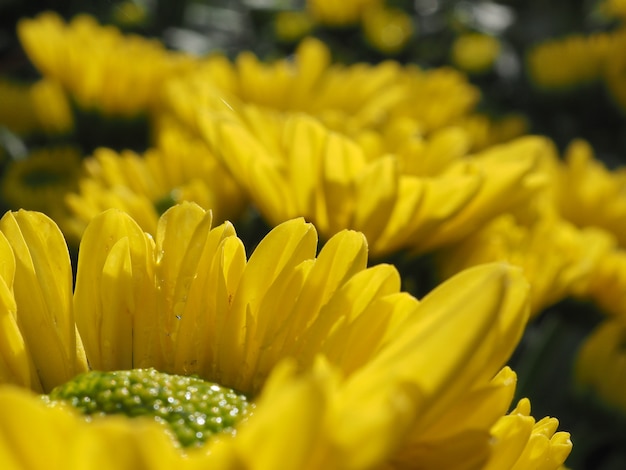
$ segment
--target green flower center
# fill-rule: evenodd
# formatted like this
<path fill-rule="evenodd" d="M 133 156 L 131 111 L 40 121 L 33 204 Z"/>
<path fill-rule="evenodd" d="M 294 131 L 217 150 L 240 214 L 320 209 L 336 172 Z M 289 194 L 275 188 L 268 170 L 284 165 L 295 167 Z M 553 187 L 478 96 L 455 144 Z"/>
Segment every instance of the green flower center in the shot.
<path fill-rule="evenodd" d="M 123 414 L 129 417 L 136 417 L 140 416 L 153 417 L 155 421 L 167 424 L 183 447 L 202 445 L 210 436 L 220 433 L 234 434 L 236 424 L 253 410 L 254 405 L 248 402 L 247 397 L 228 388 L 193 377 L 174 375 L 159 372 L 154 369 L 135 369 L 133 370 L 107 372 L 93 371 L 82 374 L 68 382 L 55 388 L 46 398 L 49 403 L 67 402 L 89 417 L 116 414 Z"/>

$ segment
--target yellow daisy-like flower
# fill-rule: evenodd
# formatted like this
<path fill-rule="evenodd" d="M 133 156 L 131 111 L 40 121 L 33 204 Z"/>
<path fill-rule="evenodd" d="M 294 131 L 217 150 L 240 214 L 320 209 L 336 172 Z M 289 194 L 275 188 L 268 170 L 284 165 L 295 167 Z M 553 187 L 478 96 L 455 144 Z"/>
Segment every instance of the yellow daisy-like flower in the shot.
<path fill-rule="evenodd" d="M 475 33 L 461 35 L 456 38 L 452 46 L 451 52 L 451 56 L 453 64 L 460 69 L 472 74 L 480 74 L 491 70 L 500 53 L 500 43 L 498 39 L 490 35 Z"/>
<path fill-rule="evenodd" d="M 148 150 L 143 156 L 129 150 L 120 153 L 104 148 L 97 149 L 92 157 L 86 159 L 83 164 L 85 172 L 79 183 L 79 190 L 67 196 L 67 202 L 75 217 L 76 235 L 80 236 L 88 222 L 101 212 L 109 208 L 117 208 L 130 214 L 143 230 L 152 234 L 156 233 L 158 221 L 161 214 L 174 204 L 184 201 L 192 201 L 204 208 L 212 208 L 214 219 L 220 223 L 227 219 L 235 219 L 240 216 L 247 202 L 242 190 L 226 170 L 215 158 L 204 143 L 191 135 L 172 121 L 164 119 L 156 132 L 156 147 Z"/>
<path fill-rule="evenodd" d="M 597 327 L 584 342 L 579 352 L 576 362 L 575 374 L 577 383 L 583 391 L 591 391 L 605 402 L 624 411 L 626 410 L 626 357 L 623 346 L 626 339 L 626 328 L 622 317 L 614 319 L 606 320 Z"/>
<path fill-rule="evenodd" d="M 294 43 L 306 36 L 312 31 L 314 24 L 312 19 L 308 13 L 303 11 L 282 11 L 277 14 L 274 20 L 274 33 L 279 41 L 290 43 Z"/>
<path fill-rule="evenodd" d="M 419 301 L 399 290 L 399 274 L 389 264 L 367 268 L 367 246 L 362 234 L 345 231 L 330 239 L 316 257 L 317 239 L 313 226 L 297 219 L 276 227 L 257 247 L 249 260 L 230 223 L 211 228 L 211 215 L 194 204 L 182 204 L 163 214 L 155 238 L 146 235 L 129 216 L 112 209 L 95 218 L 86 230 L 80 247 L 75 289 L 72 293 L 72 273 L 63 237 L 50 218 L 31 212 L 7 213 L 0 221 L 0 307 L 0 382 L 19 386 L 0 386 L 0 461 L 12 466 L 82 468 L 86 459 L 118 468 L 234 468 L 269 469 L 402 467 L 402 462 L 458 462 L 486 463 L 492 444 L 490 430 L 507 407 L 513 392 L 514 374 L 507 368 L 498 371 L 519 340 L 527 317 L 527 286 L 519 271 L 502 264 L 487 265 L 465 272 Z M 87 367 L 109 371 L 151 366 L 170 373 L 194 374 L 244 392 L 255 401 L 255 410 L 233 435 L 217 436 L 203 447 L 183 453 L 173 445 L 159 423 L 110 416 L 87 423 L 64 407 L 49 408 L 23 388 L 47 392 Z M 515 446 L 526 446 L 530 436 L 513 436 Z"/>
<path fill-rule="evenodd" d="M 411 17 L 402 10 L 393 8 L 389 8 L 382 5 L 377 5 L 368 8 L 363 12 L 362 26 L 363 32 L 366 39 L 373 47 L 382 53 L 388 55 L 395 55 L 402 51 L 407 45 L 409 41 L 414 34 L 414 25 Z"/>
<path fill-rule="evenodd" d="M 292 59 L 283 59 L 270 64 L 263 63 L 250 52 L 242 52 L 233 64 L 224 56 L 216 55 L 207 59 L 192 73 L 168 85 L 168 103 L 185 123 L 194 127 L 196 110 L 215 94 L 215 88 L 244 102 L 278 110 L 302 112 L 315 116 L 333 129 L 354 137 L 367 130 L 382 131 L 398 121 L 413 123 L 419 135 L 448 126 L 472 111 L 480 96 L 479 90 L 469 83 L 464 75 L 450 68 L 423 70 L 415 66 L 401 66 L 398 62 L 387 61 L 377 65 L 362 63 L 346 66 L 331 63 L 330 50 L 318 40 L 308 38 L 301 43 Z"/>
<path fill-rule="evenodd" d="M 621 246 L 626 246 L 626 227 L 623 222 L 626 218 L 626 169 L 608 170 L 601 161 L 595 159 L 593 148 L 586 142 L 582 140 L 574 140 L 565 152 L 565 163 L 560 166 L 557 182 L 557 203 L 560 211 L 564 217 L 581 227 L 594 226 L 603 228 L 614 235 L 618 240 Z"/>
<path fill-rule="evenodd" d="M 245 189 L 266 220 L 273 225 L 300 215 L 314 222 L 326 239 L 346 227 L 363 232 L 369 241 L 372 254 L 378 256 L 404 248 L 425 252 L 460 239 L 477 229 L 488 220 L 529 198 L 535 192 L 542 179 L 534 171 L 536 157 L 546 149 L 542 139 L 528 138 L 463 159 L 466 144 L 463 132 L 450 129 L 434 136 L 429 145 L 413 146 L 398 150 L 399 155 L 383 154 L 373 158 L 355 141 L 328 129 L 307 115 L 275 113 L 251 106 L 226 105 L 219 95 L 216 104 L 204 107 L 197 114 L 197 123 L 216 156 L 220 158 Z"/>
<path fill-rule="evenodd" d="M 562 39 L 553 39 L 537 45 L 530 51 L 527 57 L 528 72 L 532 81 L 537 87 L 547 90 L 566 90 L 602 79 L 609 54 L 615 41 L 621 41 L 622 33 L 597 33 L 587 36 L 577 35 Z"/>
<path fill-rule="evenodd" d="M 81 156 L 80 152 L 75 147 L 50 147 L 33 151 L 22 159 L 9 162 L 2 176 L 0 190 L 5 207 L 16 209 L 20 208 L 44 212 L 64 228 L 69 224 L 70 214 L 65 205 L 64 200 L 67 194 L 77 189 L 80 174 Z"/>
<path fill-rule="evenodd" d="M 333 27 L 342 27 L 356 24 L 361 20 L 361 16 L 366 9 L 375 5 L 381 4 L 384 0 L 347 0 L 339 2 L 332 0 L 307 0 L 306 4 L 307 10 L 316 22 L 322 24 Z"/>
<path fill-rule="evenodd" d="M 56 13 L 46 12 L 33 19 L 22 19 L 18 25 L 18 32 L 22 45 L 31 61 L 44 76 L 57 80 L 83 109 L 100 111 L 106 115 L 130 117 L 147 112 L 158 103 L 163 82 L 168 77 L 185 69 L 193 61 L 188 57 L 168 52 L 161 43 L 132 35 L 123 35 L 116 28 L 109 26 L 100 26 L 95 19 L 87 15 L 78 15 L 68 25 Z"/>
<path fill-rule="evenodd" d="M 0 109 L 0 124 L 5 126 L 17 134 L 26 135 L 41 132 L 52 135 L 69 133 L 74 128 L 74 119 L 68 99 L 65 93 L 58 83 L 44 78 L 33 84 L 23 84 L 0 80 L 0 102 L 4 103 Z"/>
<path fill-rule="evenodd" d="M 557 217 L 542 217 L 530 225 L 522 225 L 509 213 L 494 220 L 488 226 L 455 245 L 447 247 L 437 255 L 437 265 L 444 279 L 472 266 L 495 261 L 505 261 L 521 267 L 531 284 L 531 315 L 536 315 L 549 306 L 569 296 L 578 295 L 588 291 L 597 274 L 598 266 L 610 251 L 614 242 L 611 236 L 603 231 L 592 228 L 579 229 L 568 222 Z"/>
<path fill-rule="evenodd" d="M 626 251 L 615 247 L 613 249 L 604 254 L 597 264 L 584 290 L 580 292 L 580 295 L 587 300 L 592 300 L 604 312 L 626 320 Z"/>

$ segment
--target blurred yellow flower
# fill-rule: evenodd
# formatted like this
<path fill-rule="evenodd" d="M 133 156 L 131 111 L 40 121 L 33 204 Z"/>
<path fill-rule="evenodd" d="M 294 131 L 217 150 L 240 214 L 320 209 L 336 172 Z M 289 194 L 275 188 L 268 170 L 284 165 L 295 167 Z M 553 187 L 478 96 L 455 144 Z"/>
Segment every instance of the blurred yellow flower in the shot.
<path fill-rule="evenodd" d="M 590 283 L 595 282 L 598 266 L 611 250 L 614 242 L 611 236 L 602 231 L 593 228 L 581 229 L 557 217 L 542 217 L 527 225 L 520 224 L 512 214 L 506 214 L 494 220 L 489 225 L 458 243 L 443 250 L 437 256 L 437 266 L 444 279 L 472 266 L 495 261 L 505 261 L 522 268 L 531 285 L 531 315 L 539 314 L 547 307 L 567 297 L 581 295 L 589 290 Z"/>
<path fill-rule="evenodd" d="M 423 146 L 404 156 L 384 153 L 371 158 L 355 140 L 331 131 L 309 116 L 298 114 L 282 114 L 255 107 L 225 103 L 218 94 L 217 103 L 199 111 L 196 120 L 206 141 L 246 191 L 265 219 L 273 225 L 297 216 L 302 216 L 314 222 L 325 238 L 346 228 L 362 231 L 368 239 L 373 257 L 404 248 L 424 252 L 461 239 L 495 216 L 525 201 L 535 193 L 542 181 L 534 169 L 539 153 L 544 152 L 543 140 L 530 138 L 493 148 L 461 160 L 465 150 L 464 134 L 451 129 L 436 135 L 427 146 Z"/>
<path fill-rule="evenodd" d="M 500 53 L 501 46 L 499 40 L 495 37 L 489 35 L 477 33 L 468 33 L 458 36 L 455 40 L 452 46 L 451 53 L 452 63 L 462 70 L 472 74 L 481 74 L 491 70 Z"/>
<path fill-rule="evenodd" d="M 617 247 L 613 247 L 613 249 L 604 254 L 595 267 L 593 273 L 584 289 L 579 294 L 583 299 L 592 301 L 605 313 L 613 315 L 621 319 L 626 321 L 626 251 Z"/>
<path fill-rule="evenodd" d="M 625 36 L 623 32 L 603 33 L 587 35 L 575 35 L 562 39 L 552 39 L 534 46 L 527 55 L 527 65 L 529 75 L 532 81 L 538 88 L 548 90 L 567 90 L 603 79 L 606 65 L 612 55 L 611 50 L 623 50 Z M 615 48 L 615 43 L 622 44 L 621 48 Z"/>
<path fill-rule="evenodd" d="M 161 43 L 133 35 L 124 35 L 117 29 L 111 26 L 100 26 L 94 18 L 87 15 L 78 15 L 67 25 L 57 13 L 46 12 L 33 19 L 22 19 L 18 25 L 18 32 L 23 47 L 33 64 L 44 76 L 59 81 L 81 108 L 98 111 L 109 116 L 131 117 L 148 111 L 158 103 L 163 82 L 166 78 L 187 68 L 193 61 L 189 57 L 167 51 Z"/>
<path fill-rule="evenodd" d="M 327 46 L 315 39 L 307 38 L 299 46 L 293 58 L 280 60 L 273 63 L 264 63 L 249 52 L 242 52 L 233 63 L 220 54 L 208 58 L 192 73 L 167 85 L 168 104 L 187 125 L 194 127 L 196 120 L 195 114 L 216 94 L 215 88 L 244 102 L 278 110 L 304 112 L 316 117 L 332 129 L 354 136 L 369 130 L 380 132 L 398 120 L 412 122 L 420 134 L 446 127 L 472 111 L 480 97 L 479 90 L 469 83 L 464 75 L 450 68 L 423 70 L 415 66 L 403 66 L 391 60 L 375 65 L 360 63 L 349 66 L 331 63 L 331 55 Z"/>
<path fill-rule="evenodd" d="M 371 7 L 366 8 L 363 14 L 362 25 L 362 30 L 367 41 L 377 50 L 386 55 L 396 55 L 404 49 L 414 34 L 414 25 L 411 17 L 402 10 L 393 8 L 389 8 L 382 5 L 376 5 Z"/>
<path fill-rule="evenodd" d="M 130 214 L 143 230 L 152 234 L 156 233 L 158 220 L 161 214 L 171 206 L 183 201 L 192 201 L 204 208 L 213 210 L 213 219 L 220 223 L 227 219 L 235 219 L 240 216 L 247 202 L 242 190 L 222 165 L 212 154 L 205 143 L 190 135 L 182 128 L 170 120 L 162 120 L 156 131 L 156 147 L 150 149 L 143 155 L 127 150 L 120 153 L 104 148 L 97 149 L 92 156 L 84 160 L 84 176 L 80 179 L 78 190 L 67 196 L 67 202 L 74 216 L 75 232 L 71 238 L 79 237 L 89 221 L 101 212 L 109 208 L 117 208 Z"/>
<path fill-rule="evenodd" d="M 5 126 L 12 131 L 18 134 L 25 135 L 36 133 L 43 133 L 52 135 L 59 134 L 66 134 L 72 131 L 74 126 L 74 119 L 69 101 L 65 93 L 58 83 L 44 78 L 32 84 L 23 84 L 4 80 L 0 80 L 0 100 L 3 104 L 0 108 L 0 124 Z"/>
<path fill-rule="evenodd" d="M 584 140 L 575 140 L 570 144 L 565 153 L 564 163 L 560 166 L 556 183 L 558 208 L 563 216 L 580 227 L 594 226 L 602 228 L 614 235 L 622 246 L 626 246 L 626 227 L 624 223 L 626 219 L 626 169 L 608 170 L 603 163 L 595 158 L 593 148 Z"/>
<path fill-rule="evenodd" d="M 387 463 L 398 469 L 414 455 L 426 462 L 486 462 L 494 442 L 489 431 L 507 409 L 516 378 L 508 368 L 500 369 L 515 347 L 527 320 L 527 285 L 518 270 L 502 264 L 485 265 L 463 273 L 434 290 L 420 302 L 400 290 L 399 273 L 388 264 L 367 268 L 367 246 L 363 235 L 346 230 L 330 239 L 318 254 L 316 229 L 299 218 L 275 227 L 248 258 L 230 223 L 211 228 L 211 214 L 188 202 L 172 208 L 161 217 L 155 238 L 145 234 L 129 216 L 112 209 L 93 219 L 82 238 L 74 292 L 68 253 L 61 233 L 50 219 L 33 212 L 7 213 L 0 221 L 1 290 L 0 377 L 0 386 L 0 461 L 17 468 L 82 468 L 87 458 L 117 468 L 211 468 L 289 469 L 318 468 L 356 469 L 379 468 Z M 64 407 L 46 407 L 26 390 L 47 391 L 89 367 L 100 370 L 120 370 L 150 366 L 169 373 L 190 374 L 237 389 L 255 400 L 255 412 L 237 428 L 236 436 L 218 436 L 196 451 L 180 452 L 157 423 L 114 416 L 87 423 Z M 525 446 L 528 436 L 514 436 L 511 445 Z"/>
<path fill-rule="evenodd" d="M 276 16 L 274 20 L 274 33 L 279 41 L 291 43 L 296 42 L 300 40 L 311 32 L 314 26 L 313 21 L 308 13 L 301 11 L 281 11 Z"/>
<path fill-rule="evenodd" d="M 576 361 L 575 375 L 577 383 L 582 391 L 591 392 L 606 403 L 623 411 L 626 411 L 626 357 L 623 346 L 626 339 L 626 329 L 623 317 L 605 320 L 586 338 L 578 354 Z"/>
<path fill-rule="evenodd" d="M 44 212 L 64 228 L 69 224 L 70 212 L 63 202 L 66 195 L 77 189 L 80 174 L 81 156 L 80 152 L 75 147 L 49 147 L 33 151 L 22 159 L 10 161 L 2 175 L 0 190 L 4 206 L 14 210 L 22 208 Z"/>
<path fill-rule="evenodd" d="M 341 27 L 353 25 L 359 23 L 364 10 L 373 5 L 382 4 L 384 0 L 346 0 L 342 1 L 328 0 L 306 0 L 306 6 L 307 10 L 316 22 L 325 25 L 333 27 Z"/>

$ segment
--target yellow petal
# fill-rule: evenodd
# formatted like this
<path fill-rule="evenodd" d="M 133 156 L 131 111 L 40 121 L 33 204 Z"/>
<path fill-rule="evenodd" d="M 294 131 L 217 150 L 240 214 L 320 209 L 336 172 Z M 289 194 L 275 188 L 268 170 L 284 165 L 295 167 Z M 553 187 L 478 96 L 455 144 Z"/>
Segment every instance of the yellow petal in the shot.
<path fill-rule="evenodd" d="M 72 273 L 67 247 L 60 231 L 54 222 L 43 214 L 25 211 L 15 213 L 7 212 L 0 222 L 0 228 L 13 250 L 16 262 L 15 278 L 13 288 L 16 302 L 18 306 L 17 321 L 40 378 L 44 390 L 49 390 L 55 386 L 68 380 L 77 373 L 86 370 L 87 364 L 85 358 L 81 353 L 80 342 L 76 334 L 72 304 Z"/>
<path fill-rule="evenodd" d="M 114 369 L 121 369 L 132 363 L 132 367 L 160 366 L 163 362 L 160 342 L 166 334 L 156 315 L 157 309 L 157 298 L 154 269 L 154 243 L 129 216 L 115 209 L 111 209 L 94 218 L 85 231 L 79 251 L 78 267 L 74 299 L 77 326 L 83 339 L 91 367 L 95 369 L 103 369 L 105 364 Z M 127 309 L 123 312 L 110 310 L 109 300 L 111 295 Z M 117 335 L 114 331 L 118 327 L 123 328 L 129 320 L 132 325 L 132 334 Z M 130 319 L 107 320 L 108 329 L 103 328 L 104 315 L 127 315 Z M 101 345 L 112 355 L 104 358 Z"/>
<path fill-rule="evenodd" d="M 295 219 L 277 226 L 261 241 L 250 258 L 233 299 L 230 311 L 225 321 L 223 335 L 218 341 L 218 368 L 228 374 L 223 378 L 228 383 L 234 383 L 237 376 L 246 365 L 242 362 L 246 337 L 256 333 L 248 328 L 255 328 L 246 320 L 248 315 L 256 316 L 263 295 L 281 274 L 282 270 L 289 271 L 306 259 L 314 259 L 317 242 L 317 234 L 312 225 L 306 223 L 301 219 Z"/>

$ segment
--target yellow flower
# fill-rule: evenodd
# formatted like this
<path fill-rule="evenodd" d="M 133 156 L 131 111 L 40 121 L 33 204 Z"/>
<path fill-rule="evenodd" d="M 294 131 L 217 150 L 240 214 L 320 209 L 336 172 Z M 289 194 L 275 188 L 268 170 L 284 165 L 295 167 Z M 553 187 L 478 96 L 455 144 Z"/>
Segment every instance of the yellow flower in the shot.
<path fill-rule="evenodd" d="M 467 146 L 463 132 L 451 129 L 434 134 L 428 145 L 399 149 L 399 156 L 384 153 L 372 158 L 357 142 L 329 130 L 307 115 L 274 113 L 251 106 L 237 106 L 234 101 L 227 105 L 219 95 L 216 103 L 197 112 L 197 121 L 203 136 L 240 184 L 246 189 L 257 208 L 271 226 L 300 215 L 314 222 L 326 239 L 346 227 L 366 234 L 373 256 L 379 256 L 405 247 L 422 253 L 460 239 L 477 229 L 488 220 L 530 198 L 541 182 L 534 170 L 536 159 L 546 146 L 540 138 L 522 139 L 461 160 Z"/>
<path fill-rule="evenodd" d="M 557 183 L 557 203 L 560 211 L 564 217 L 581 227 L 594 226 L 602 228 L 613 234 L 618 240 L 621 246 L 626 246 L 626 227 L 624 223 L 626 216 L 626 169 L 608 170 L 601 161 L 595 159 L 592 147 L 586 142 L 582 140 L 574 140 L 565 152 L 565 163 L 559 168 Z"/>
<path fill-rule="evenodd" d="M 362 27 L 366 40 L 376 49 L 382 53 L 388 55 L 394 55 L 402 51 L 414 34 L 414 27 L 412 19 L 403 11 L 399 9 L 391 8 L 380 5 L 375 5 L 365 9 L 363 14 Z"/>
<path fill-rule="evenodd" d="M 117 468 L 333 468 L 342 469 L 379 468 L 386 463 L 400 469 L 412 454 L 432 463 L 452 458 L 449 445 L 455 443 L 455 462 L 485 462 L 491 449 L 490 429 L 504 412 L 513 393 L 514 373 L 502 366 L 520 338 L 527 318 L 527 285 L 519 271 L 502 264 L 485 265 L 463 273 L 433 291 L 420 302 L 399 290 L 399 273 L 388 264 L 367 268 L 367 246 L 363 235 L 345 230 L 329 240 L 316 257 L 316 229 L 299 218 L 275 227 L 248 258 L 230 223 L 211 228 L 211 215 L 192 203 L 173 207 L 161 217 L 155 238 L 146 235 L 129 216 L 111 209 L 92 220 L 81 242 L 75 288 L 72 294 L 72 273 L 63 237 L 50 218 L 31 212 L 7 213 L 0 221 L 0 250 L 3 262 L 0 272 L 0 382 L 45 392 L 89 367 L 102 370 L 154 367 L 170 373 L 191 374 L 243 391 L 256 402 L 254 413 L 238 427 L 235 437 L 218 436 L 200 449 L 183 453 L 167 440 L 157 423 L 116 417 L 86 423 L 65 407 L 47 408 L 27 391 L 8 384 L 0 387 L 0 460 L 5 466 L 37 468 L 84 468 L 86 458 Z"/>
<path fill-rule="evenodd" d="M 215 93 L 215 88 L 244 102 L 279 110 L 302 112 L 315 116 L 332 129 L 354 136 L 368 130 L 382 131 L 397 120 L 411 120 L 420 135 L 452 124 L 472 110 L 480 98 L 479 90 L 469 83 L 464 75 L 450 68 L 423 70 L 415 66 L 401 66 L 398 62 L 387 61 L 377 65 L 362 63 L 346 66 L 332 63 L 329 49 L 318 40 L 307 38 L 301 43 L 292 59 L 283 59 L 270 64 L 263 63 L 250 52 L 242 52 L 233 64 L 221 54 L 209 57 L 192 73 L 169 84 L 167 88 L 168 104 L 175 110 L 178 117 L 191 127 L 195 127 L 195 114 Z"/>
<path fill-rule="evenodd" d="M 595 267 L 593 273 L 584 289 L 579 293 L 584 299 L 591 300 L 606 313 L 613 315 L 626 320 L 626 251 L 613 246 L 613 249 L 604 254 Z"/>
<path fill-rule="evenodd" d="M 117 208 L 129 213 L 144 231 L 155 234 L 159 217 L 166 209 L 179 202 L 192 201 L 204 208 L 212 208 L 214 219 L 220 223 L 227 219 L 234 219 L 241 215 L 246 202 L 243 192 L 227 171 L 214 157 L 203 142 L 186 133 L 185 129 L 168 120 L 162 122 L 157 131 L 157 147 L 148 150 L 143 156 L 128 150 L 119 153 L 105 148 L 97 149 L 93 156 L 84 161 L 85 176 L 79 181 L 79 190 L 67 196 L 67 202 L 75 218 L 76 237 L 80 235 L 89 221 L 101 212 L 109 208 Z"/>
<path fill-rule="evenodd" d="M 0 125 L 4 125 L 15 133 L 25 135 L 40 132 L 53 135 L 69 133 L 74 127 L 72 111 L 66 95 L 57 82 L 43 78 L 33 84 L 23 84 L 0 80 L 0 101 L 4 104 L 0 109 Z"/>
<path fill-rule="evenodd" d="M 274 20 L 274 30 L 277 40 L 290 43 L 298 41 L 307 35 L 312 31 L 314 25 L 311 16 L 305 12 L 299 11 L 282 11 L 277 14 Z"/>
<path fill-rule="evenodd" d="M 537 45 L 528 52 L 527 61 L 528 72 L 534 84 L 541 89 L 549 90 L 566 90 L 590 83 L 602 79 L 609 52 L 612 48 L 612 42 L 621 41 L 619 33 L 597 33 L 587 36 L 577 35 L 562 39 L 553 39 Z"/>
<path fill-rule="evenodd" d="M 333 27 L 341 27 L 353 25 L 360 21 L 362 13 L 369 7 L 382 3 L 382 0 L 347 0 L 339 2 L 332 0 L 307 0 L 306 4 L 307 10 L 316 22 Z"/>
<path fill-rule="evenodd" d="M 44 212 L 65 228 L 69 222 L 70 214 L 64 203 L 65 196 L 78 187 L 78 181 L 80 173 L 81 155 L 77 149 L 72 147 L 51 147 L 35 150 L 22 159 L 9 162 L 2 176 L 1 186 L 1 195 L 6 206 L 12 209 L 22 208 Z"/>
<path fill-rule="evenodd" d="M 500 43 L 497 38 L 484 34 L 472 33 L 461 35 L 456 38 L 452 46 L 451 54 L 453 64 L 460 69 L 472 74 L 480 74 L 491 70 L 500 53 Z"/>
<path fill-rule="evenodd" d="M 626 330 L 622 317 L 603 321 L 586 339 L 577 355 L 575 372 L 576 380 L 582 391 L 592 392 L 606 403 L 623 411 L 626 410 L 626 359 L 623 347 L 626 336 Z"/>
<path fill-rule="evenodd" d="M 483 229 L 455 245 L 448 247 L 437 254 L 437 265 L 444 279 L 464 269 L 487 262 L 505 261 L 522 268 L 531 285 L 531 314 L 536 315 L 549 306 L 571 295 L 582 295 L 590 289 L 590 284 L 596 281 L 598 267 L 612 247 L 613 243 L 612 237 L 604 232 L 593 228 L 579 229 L 568 222 L 557 217 L 543 217 L 528 225 L 521 224 L 509 213 L 496 219 Z"/>
<path fill-rule="evenodd" d="M 192 62 L 188 57 L 167 52 L 161 43 L 132 35 L 123 35 L 115 27 L 99 25 L 94 18 L 86 15 L 78 15 L 68 25 L 54 12 L 41 13 L 36 19 L 22 19 L 17 26 L 22 45 L 31 61 L 42 74 L 59 82 L 83 109 L 99 111 L 107 115 L 130 117 L 147 112 L 158 103 L 161 87 L 165 79 L 173 74 L 181 71 Z"/>

